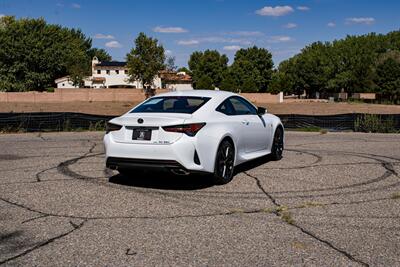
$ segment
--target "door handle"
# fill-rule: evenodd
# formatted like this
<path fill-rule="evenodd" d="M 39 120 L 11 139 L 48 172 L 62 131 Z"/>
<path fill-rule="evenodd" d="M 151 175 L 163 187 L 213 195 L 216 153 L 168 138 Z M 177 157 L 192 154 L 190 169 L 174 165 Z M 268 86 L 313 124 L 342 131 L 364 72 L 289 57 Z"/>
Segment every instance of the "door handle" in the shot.
<path fill-rule="evenodd" d="M 244 121 L 243 119 L 242 124 L 249 125 L 249 121 L 245 120 Z"/>

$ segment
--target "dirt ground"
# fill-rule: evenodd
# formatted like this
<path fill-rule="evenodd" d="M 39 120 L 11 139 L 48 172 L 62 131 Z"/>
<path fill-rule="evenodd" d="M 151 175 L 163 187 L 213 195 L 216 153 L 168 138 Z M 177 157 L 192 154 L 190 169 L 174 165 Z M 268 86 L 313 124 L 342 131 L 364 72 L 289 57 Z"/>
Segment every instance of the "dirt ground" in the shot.
<path fill-rule="evenodd" d="M 353 103 L 332 103 L 305 101 L 294 101 L 277 104 L 267 104 L 259 103 L 256 105 L 267 107 L 268 112 L 276 114 L 292 114 L 315 115 L 329 115 L 334 114 L 357 113 L 391 114 L 400 114 L 400 105 L 383 105 L 375 104 Z M 67 103 L 0 103 L 0 112 L 77 112 L 90 114 L 109 115 L 119 115 L 124 113 L 127 111 L 137 103 L 127 102 L 69 102 Z"/>

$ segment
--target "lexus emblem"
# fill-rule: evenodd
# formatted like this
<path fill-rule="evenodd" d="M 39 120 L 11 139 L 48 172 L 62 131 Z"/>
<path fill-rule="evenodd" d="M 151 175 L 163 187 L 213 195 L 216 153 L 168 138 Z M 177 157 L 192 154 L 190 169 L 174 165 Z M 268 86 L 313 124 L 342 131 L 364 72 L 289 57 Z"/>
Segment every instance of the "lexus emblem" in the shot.
<path fill-rule="evenodd" d="M 136 121 L 140 124 L 141 124 L 145 121 L 141 118 L 140 118 Z"/>

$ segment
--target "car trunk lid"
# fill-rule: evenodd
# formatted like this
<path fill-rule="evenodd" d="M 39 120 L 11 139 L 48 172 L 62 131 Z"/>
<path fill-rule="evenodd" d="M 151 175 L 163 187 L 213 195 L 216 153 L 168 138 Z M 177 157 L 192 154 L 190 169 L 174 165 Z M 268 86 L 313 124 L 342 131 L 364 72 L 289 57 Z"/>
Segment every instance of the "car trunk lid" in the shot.
<path fill-rule="evenodd" d="M 110 122 L 124 126 L 122 131 L 119 131 L 112 134 L 115 141 L 120 143 L 143 144 L 153 144 L 164 145 L 173 143 L 179 139 L 183 134 L 174 132 L 167 132 L 162 129 L 163 126 L 166 126 L 183 124 L 186 119 L 190 119 L 192 116 L 191 114 L 175 113 L 131 113 L 114 119 Z"/>

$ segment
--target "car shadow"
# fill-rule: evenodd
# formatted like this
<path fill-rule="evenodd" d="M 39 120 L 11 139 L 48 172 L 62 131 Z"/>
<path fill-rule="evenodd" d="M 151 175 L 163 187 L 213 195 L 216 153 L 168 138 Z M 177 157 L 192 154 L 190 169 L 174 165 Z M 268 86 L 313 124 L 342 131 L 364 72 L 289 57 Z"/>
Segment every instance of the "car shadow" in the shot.
<path fill-rule="evenodd" d="M 234 174 L 235 175 L 239 174 L 240 173 L 245 172 L 254 168 L 258 167 L 271 161 L 272 161 L 269 155 L 268 155 L 246 162 L 241 164 L 235 167 Z"/>
<path fill-rule="evenodd" d="M 214 184 L 210 175 L 204 175 L 192 174 L 183 176 L 170 173 L 166 172 L 149 172 L 151 171 L 141 172 L 133 171 L 125 175 L 119 174 L 113 176 L 109 178 L 109 182 L 116 184 L 127 186 L 168 190 L 195 190 L 207 188 L 214 186 Z"/>
<path fill-rule="evenodd" d="M 120 185 L 136 187 L 169 190 L 197 190 L 212 187 L 216 185 L 213 181 L 211 175 L 198 174 L 182 175 L 177 175 L 167 172 L 159 172 L 147 171 L 143 172 L 137 171 L 132 171 L 126 175 L 118 174 L 110 177 L 108 182 Z M 235 176 L 240 173 L 250 170 L 271 161 L 269 157 L 265 156 L 239 165 L 235 167 Z"/>

